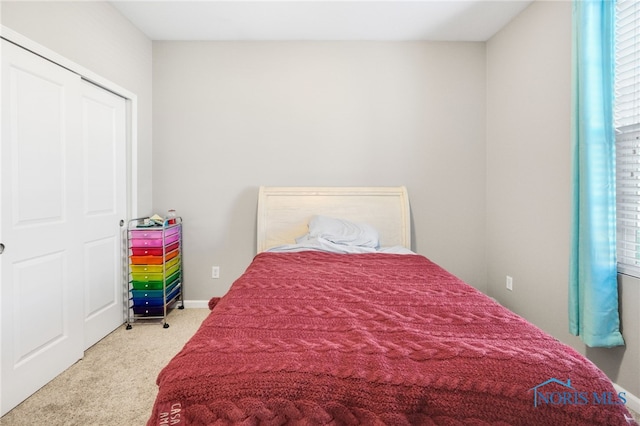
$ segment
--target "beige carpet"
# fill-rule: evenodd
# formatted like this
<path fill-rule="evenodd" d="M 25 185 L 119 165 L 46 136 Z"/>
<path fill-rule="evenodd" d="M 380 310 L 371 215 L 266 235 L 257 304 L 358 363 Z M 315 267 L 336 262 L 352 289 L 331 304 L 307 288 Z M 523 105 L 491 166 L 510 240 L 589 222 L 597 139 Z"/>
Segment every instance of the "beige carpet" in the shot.
<path fill-rule="evenodd" d="M 179 351 L 209 313 L 209 309 L 174 309 L 166 319 L 170 327 L 165 330 L 159 322 L 141 321 L 134 324 L 132 330 L 127 330 L 122 326 L 85 352 L 85 357 L 0 419 L 1 426 L 58 425 L 124 425 L 128 426 L 145 425 L 150 413 L 157 391 L 155 380 L 162 367 Z"/>

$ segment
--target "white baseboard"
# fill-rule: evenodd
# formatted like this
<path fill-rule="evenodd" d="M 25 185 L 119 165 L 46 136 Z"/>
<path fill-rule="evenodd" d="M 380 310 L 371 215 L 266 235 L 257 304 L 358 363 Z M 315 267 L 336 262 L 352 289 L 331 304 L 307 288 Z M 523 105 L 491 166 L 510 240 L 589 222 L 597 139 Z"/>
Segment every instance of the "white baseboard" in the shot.
<path fill-rule="evenodd" d="M 193 308 L 200 309 L 202 308 L 209 309 L 209 308 L 208 304 L 209 300 L 184 300 L 184 304 L 185 308 L 189 309 Z"/>
<path fill-rule="evenodd" d="M 640 398 L 631 393 L 627 391 L 623 388 L 615 383 L 612 384 L 618 393 L 623 392 L 625 393 L 626 403 L 626 407 L 632 410 L 637 413 L 640 413 Z"/>

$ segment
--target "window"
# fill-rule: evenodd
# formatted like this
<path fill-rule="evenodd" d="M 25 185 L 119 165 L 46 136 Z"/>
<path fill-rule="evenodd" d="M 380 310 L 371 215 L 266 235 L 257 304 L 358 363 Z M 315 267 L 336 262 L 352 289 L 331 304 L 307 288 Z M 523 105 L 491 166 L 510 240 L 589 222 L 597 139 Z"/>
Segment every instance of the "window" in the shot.
<path fill-rule="evenodd" d="M 617 248 L 618 270 L 623 273 L 640 277 L 640 50 L 640 3 L 636 0 L 618 0 L 616 7 L 616 57 L 615 108 L 616 147 L 616 198 L 617 220 Z"/>

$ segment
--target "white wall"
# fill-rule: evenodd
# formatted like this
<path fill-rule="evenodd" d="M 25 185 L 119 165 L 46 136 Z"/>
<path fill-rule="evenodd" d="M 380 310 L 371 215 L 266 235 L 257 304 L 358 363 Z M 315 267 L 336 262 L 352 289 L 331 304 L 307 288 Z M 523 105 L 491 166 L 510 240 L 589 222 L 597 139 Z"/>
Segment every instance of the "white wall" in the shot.
<path fill-rule="evenodd" d="M 485 290 L 484 230 L 485 226 L 485 48 L 483 43 L 281 42 L 154 42 L 153 61 L 154 124 L 153 197 L 156 212 L 175 208 L 185 221 L 185 298 L 198 301 L 225 293 L 232 281 L 242 273 L 254 255 L 257 190 L 260 185 L 305 186 L 407 185 L 410 197 L 413 217 L 415 249 L 479 288 Z M 211 265 L 221 265 L 221 279 L 211 280 Z"/>
<path fill-rule="evenodd" d="M 152 64 L 152 45 L 150 40 L 107 2 L 24 2 L 1 1 L 0 6 L 0 18 L 3 25 L 46 47 L 138 96 L 138 133 L 137 168 L 138 212 L 142 215 L 148 214 L 152 208 L 151 191 L 151 152 L 152 86 L 151 82 Z"/>
<path fill-rule="evenodd" d="M 638 295 L 638 283 L 625 280 L 621 289 L 623 334 L 628 346 L 614 349 L 588 349 L 579 339 L 568 332 L 568 285 L 571 203 L 571 2 L 536 1 L 487 43 L 487 252 L 488 292 L 503 304 L 556 337 L 586 354 L 617 383 L 636 395 L 640 394 Z M 505 289 L 505 275 L 513 276 L 513 292 Z"/>
<path fill-rule="evenodd" d="M 550 332 L 566 323 L 571 191 L 571 3 L 537 2 L 527 9 L 487 43 L 488 85 L 487 122 L 487 232 L 489 292 L 504 304 L 536 322 Z M 505 289 L 505 275 L 512 275 L 515 289 L 511 293 Z M 545 22 L 545 31 L 537 31 L 541 22 Z M 544 304 L 549 309 L 539 310 Z"/>

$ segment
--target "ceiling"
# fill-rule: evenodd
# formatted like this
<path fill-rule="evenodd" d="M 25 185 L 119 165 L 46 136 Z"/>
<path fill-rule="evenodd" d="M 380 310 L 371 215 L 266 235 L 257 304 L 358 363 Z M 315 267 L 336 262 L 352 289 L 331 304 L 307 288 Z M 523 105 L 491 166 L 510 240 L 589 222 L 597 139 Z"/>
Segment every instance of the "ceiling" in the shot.
<path fill-rule="evenodd" d="M 113 5 L 152 40 L 216 40 L 225 41 L 278 40 L 330 41 L 347 40 L 395 41 L 429 40 L 434 41 L 486 41 L 530 4 L 533 0 L 424 0 L 402 1 L 335 0 L 329 1 L 300 0 L 296 1 L 256 1 L 234 0 L 219 1 L 113 0 Z"/>

